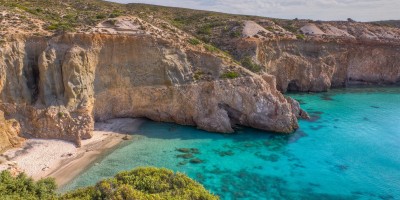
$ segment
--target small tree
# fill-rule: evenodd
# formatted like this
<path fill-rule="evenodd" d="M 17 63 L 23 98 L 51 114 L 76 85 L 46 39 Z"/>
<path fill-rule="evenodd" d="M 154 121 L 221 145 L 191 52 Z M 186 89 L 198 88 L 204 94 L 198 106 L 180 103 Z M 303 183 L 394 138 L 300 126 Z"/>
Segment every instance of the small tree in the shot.
<path fill-rule="evenodd" d="M 347 21 L 350 22 L 357 22 L 351 18 L 348 18 Z"/>

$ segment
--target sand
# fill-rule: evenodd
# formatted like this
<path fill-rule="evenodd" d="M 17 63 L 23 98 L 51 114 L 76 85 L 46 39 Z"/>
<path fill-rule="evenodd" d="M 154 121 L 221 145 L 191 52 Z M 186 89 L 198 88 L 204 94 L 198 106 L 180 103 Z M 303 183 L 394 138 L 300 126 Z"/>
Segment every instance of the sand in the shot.
<path fill-rule="evenodd" d="M 59 187 L 64 185 L 71 181 L 93 163 L 102 155 L 109 152 L 114 149 L 123 141 L 130 138 L 127 134 L 136 132 L 144 120 L 140 119 L 117 119 L 109 120 L 103 123 L 96 123 L 92 138 L 87 140 L 82 141 L 82 147 L 77 149 L 73 143 L 58 140 L 28 139 L 24 145 L 20 148 L 9 150 L 1 155 L 0 161 L 3 160 L 2 164 L 0 164 L 0 171 L 8 169 L 15 173 L 23 172 L 37 180 L 42 178 L 51 177 L 55 178 L 56 182 Z"/>
<path fill-rule="evenodd" d="M 255 22 L 253 21 L 245 21 L 245 25 L 242 33 L 244 37 L 252 37 L 256 35 L 260 32 L 264 32 L 266 34 L 271 33 L 271 32 L 267 30 Z"/>
<path fill-rule="evenodd" d="M 307 35 L 323 35 L 326 33 L 324 32 L 317 26 L 314 24 L 310 23 L 308 24 L 307 24 L 300 29 L 302 32 L 303 33 Z"/>

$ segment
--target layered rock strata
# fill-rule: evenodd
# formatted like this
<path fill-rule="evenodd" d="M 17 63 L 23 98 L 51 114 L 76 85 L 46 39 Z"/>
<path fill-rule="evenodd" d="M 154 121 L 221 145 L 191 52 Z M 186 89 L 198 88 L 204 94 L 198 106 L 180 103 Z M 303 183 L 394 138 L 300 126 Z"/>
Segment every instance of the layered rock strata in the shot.
<path fill-rule="evenodd" d="M 396 28 L 374 26 L 364 23 L 322 22 L 318 24 L 306 24 L 299 31 L 305 35 L 297 35 L 297 39 L 293 34 L 276 35 L 268 37 L 262 31 L 255 35 L 232 40 L 224 44 L 237 60 L 251 59 L 254 65 L 258 65 L 262 72 L 266 72 L 276 77 L 277 87 L 280 91 L 322 92 L 334 87 L 344 87 L 355 84 L 365 84 L 376 85 L 400 83 L 400 29 Z"/>
<path fill-rule="evenodd" d="M 292 111 L 292 106 L 275 87 L 275 82 L 252 73 L 228 60 L 195 48 L 184 48 L 168 40 L 149 34 L 111 34 L 66 34 L 49 38 L 31 37 L 12 37 L 0 49 L 0 108 L 8 119 L 16 119 L 21 125 L 22 133 L 35 137 L 63 139 L 73 141 L 79 145 L 81 139 L 90 138 L 94 122 L 121 117 L 145 117 L 156 121 L 173 122 L 186 125 L 192 125 L 205 130 L 219 132 L 232 132 L 235 125 L 243 125 L 276 132 L 290 133 L 298 127 L 296 116 Z M 234 79 L 222 78 L 228 72 L 239 74 Z"/>
<path fill-rule="evenodd" d="M 344 87 L 354 84 L 395 84 L 400 82 L 400 45 L 384 43 L 360 42 L 350 41 L 347 43 L 340 43 L 321 41 L 286 40 L 282 41 L 262 41 L 251 39 L 245 39 L 237 46 L 242 55 L 253 55 L 255 61 L 264 67 L 266 72 L 275 76 L 277 80 L 277 86 L 279 90 L 284 92 L 288 91 L 317 92 L 326 91 L 333 87 Z"/>

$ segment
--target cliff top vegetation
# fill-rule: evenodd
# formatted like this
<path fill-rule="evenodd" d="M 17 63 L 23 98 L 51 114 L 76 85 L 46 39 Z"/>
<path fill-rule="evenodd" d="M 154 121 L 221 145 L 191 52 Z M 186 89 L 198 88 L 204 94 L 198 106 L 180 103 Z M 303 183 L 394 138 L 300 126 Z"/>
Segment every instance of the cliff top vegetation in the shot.
<path fill-rule="evenodd" d="M 297 34 L 301 33 L 301 27 L 308 23 L 325 23 L 343 26 L 362 24 L 370 26 L 387 27 L 399 27 L 399 22 L 394 20 L 378 22 L 364 23 L 351 21 L 331 22 L 327 22 L 297 19 L 290 20 L 286 19 L 278 19 L 255 16 L 237 15 L 206 11 L 141 4 L 121 4 L 98 0 L 0 0 L 0 21 L 4 21 L 7 18 L 13 18 L 13 15 L 17 15 L 13 20 L 20 20 L 21 23 L 28 22 L 29 26 L 32 30 L 38 30 L 42 28 L 48 31 L 75 31 L 85 29 L 92 27 L 104 20 L 109 18 L 113 18 L 124 15 L 134 15 L 150 22 L 155 18 L 162 19 L 183 30 L 191 33 L 206 42 L 221 39 L 221 35 L 232 37 L 240 37 L 243 26 L 243 21 L 250 20 L 256 22 L 269 31 L 283 34 L 286 32 Z M 39 25 L 33 21 L 36 19 L 43 21 L 42 27 L 36 27 Z M 3 29 L 8 28 L 5 25 Z"/>

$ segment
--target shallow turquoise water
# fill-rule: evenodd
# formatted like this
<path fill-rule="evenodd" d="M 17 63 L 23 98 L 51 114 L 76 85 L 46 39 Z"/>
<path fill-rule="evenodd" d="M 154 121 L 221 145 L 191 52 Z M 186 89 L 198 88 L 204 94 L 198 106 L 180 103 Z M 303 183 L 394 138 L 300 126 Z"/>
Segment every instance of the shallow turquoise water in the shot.
<path fill-rule="evenodd" d="M 186 173 L 223 199 L 400 199 L 400 88 L 354 88 L 337 90 L 320 94 L 290 94 L 302 103 L 302 107 L 310 113 L 312 120 L 300 122 L 301 129 L 291 136 L 276 135 L 248 128 L 239 129 L 234 135 L 224 135 L 204 132 L 195 128 L 165 123 L 146 122 L 133 139 L 105 157 L 63 189 L 66 190 L 94 184 L 101 179 L 112 176 L 122 170 L 128 170 L 138 166 L 151 166 L 164 167 Z M 203 163 L 191 163 L 189 159 L 176 157 L 183 154 L 177 148 L 196 148 L 200 151 L 192 157 L 200 159 Z"/>

